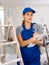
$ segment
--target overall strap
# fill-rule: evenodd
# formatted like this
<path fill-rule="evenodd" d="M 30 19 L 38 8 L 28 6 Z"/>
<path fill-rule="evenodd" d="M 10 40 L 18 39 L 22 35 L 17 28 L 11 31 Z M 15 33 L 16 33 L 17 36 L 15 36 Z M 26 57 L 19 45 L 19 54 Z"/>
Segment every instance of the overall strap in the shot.
<path fill-rule="evenodd" d="M 35 23 L 31 23 L 31 25 L 30 29 L 35 30 L 33 28 L 34 24 L 37 24 Z M 26 29 L 24 24 L 22 24 L 23 29 Z"/>
<path fill-rule="evenodd" d="M 33 31 L 34 33 L 35 31 L 34 27 L 33 29 L 34 24 L 37 24 L 35 23 L 31 23 L 31 28 Z"/>
<path fill-rule="evenodd" d="M 23 23 L 22 25 L 23 29 L 25 29 L 25 25 Z"/>

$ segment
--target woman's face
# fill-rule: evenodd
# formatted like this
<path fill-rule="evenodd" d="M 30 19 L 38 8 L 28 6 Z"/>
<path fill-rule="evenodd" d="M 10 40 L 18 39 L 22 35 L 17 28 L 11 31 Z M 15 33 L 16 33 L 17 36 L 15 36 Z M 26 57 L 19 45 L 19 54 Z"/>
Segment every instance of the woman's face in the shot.
<path fill-rule="evenodd" d="M 31 23 L 33 17 L 33 13 L 30 11 L 26 13 L 23 15 L 24 20 L 27 22 Z"/>

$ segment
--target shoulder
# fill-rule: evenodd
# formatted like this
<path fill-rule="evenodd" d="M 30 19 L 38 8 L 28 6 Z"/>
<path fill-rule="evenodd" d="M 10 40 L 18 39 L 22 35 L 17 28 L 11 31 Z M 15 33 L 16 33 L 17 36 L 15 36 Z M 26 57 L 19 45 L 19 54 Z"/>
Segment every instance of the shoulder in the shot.
<path fill-rule="evenodd" d="M 23 27 L 22 26 L 18 26 L 17 28 L 16 26 L 16 34 L 21 34 L 21 33 L 23 29 Z"/>
<path fill-rule="evenodd" d="M 23 29 L 22 26 L 18 26 L 18 27 L 15 28 L 19 30 Z"/>
<path fill-rule="evenodd" d="M 37 23 L 32 23 L 32 27 L 35 28 L 41 27 L 41 25 Z"/>
<path fill-rule="evenodd" d="M 41 25 L 37 23 L 36 22 L 33 26 L 33 28 L 34 28 L 36 32 L 40 33 L 44 32 L 43 31 L 42 25 Z"/>
<path fill-rule="evenodd" d="M 36 23 L 32 23 L 32 27 L 35 28 L 39 27 L 40 25 Z"/>

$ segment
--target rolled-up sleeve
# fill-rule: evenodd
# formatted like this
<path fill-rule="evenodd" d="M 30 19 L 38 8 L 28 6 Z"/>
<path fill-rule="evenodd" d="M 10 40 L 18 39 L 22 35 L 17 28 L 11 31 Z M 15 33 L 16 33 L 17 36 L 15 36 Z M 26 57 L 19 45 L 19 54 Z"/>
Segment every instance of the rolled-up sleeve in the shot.
<path fill-rule="evenodd" d="M 23 30 L 22 26 L 18 26 L 16 29 L 16 34 L 21 34 L 22 30 Z"/>
<path fill-rule="evenodd" d="M 41 25 L 38 24 L 37 28 L 38 26 L 37 32 L 39 33 L 43 33 L 43 29 Z"/>
<path fill-rule="evenodd" d="M 16 29 L 16 34 L 21 34 L 20 28 L 18 26 Z"/>
<path fill-rule="evenodd" d="M 35 32 L 42 33 L 43 31 L 43 30 L 42 26 L 36 23 L 36 25 L 35 23 L 33 27 L 35 30 Z"/>

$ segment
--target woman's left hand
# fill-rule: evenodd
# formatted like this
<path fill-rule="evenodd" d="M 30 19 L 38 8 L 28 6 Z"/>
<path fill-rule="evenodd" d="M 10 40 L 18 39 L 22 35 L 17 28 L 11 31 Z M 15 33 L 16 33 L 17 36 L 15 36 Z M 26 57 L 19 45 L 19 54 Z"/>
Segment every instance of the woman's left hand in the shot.
<path fill-rule="evenodd" d="M 33 37 L 37 39 L 37 36 L 40 34 L 36 32 L 33 34 Z"/>
<path fill-rule="evenodd" d="M 36 33 L 34 33 L 33 37 L 37 39 L 38 40 L 42 40 L 43 38 L 42 34 Z"/>

